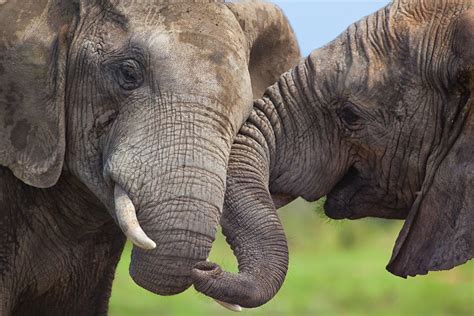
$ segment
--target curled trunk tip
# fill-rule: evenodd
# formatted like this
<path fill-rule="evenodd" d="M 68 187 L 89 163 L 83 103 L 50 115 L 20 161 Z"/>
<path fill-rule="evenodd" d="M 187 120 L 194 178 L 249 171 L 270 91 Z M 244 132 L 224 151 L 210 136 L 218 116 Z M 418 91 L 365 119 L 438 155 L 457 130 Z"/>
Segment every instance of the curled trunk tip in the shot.
<path fill-rule="evenodd" d="M 250 308 L 258 307 L 268 302 L 276 293 L 279 289 L 285 277 L 284 272 L 278 286 L 274 287 L 267 283 L 260 277 L 254 273 L 240 272 L 236 275 L 222 270 L 220 266 L 211 262 L 200 262 L 193 267 L 192 274 L 193 283 L 196 290 L 212 298 L 225 307 L 234 311 L 240 311 L 241 307 Z"/>

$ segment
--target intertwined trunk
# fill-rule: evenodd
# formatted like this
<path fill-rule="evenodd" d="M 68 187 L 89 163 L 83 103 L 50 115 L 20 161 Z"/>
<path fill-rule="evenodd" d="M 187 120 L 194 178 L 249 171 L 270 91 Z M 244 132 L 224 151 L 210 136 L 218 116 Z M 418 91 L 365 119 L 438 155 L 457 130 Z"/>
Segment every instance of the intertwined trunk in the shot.
<path fill-rule="evenodd" d="M 332 124 L 331 109 L 324 105 L 331 104 L 331 98 L 340 87 L 340 73 L 344 65 L 345 48 L 336 41 L 330 45 L 313 53 L 296 67 L 282 76 L 279 81 L 268 89 L 262 99 L 255 101 L 253 110 L 247 122 L 240 131 L 233 146 L 230 159 L 224 212 L 221 221 L 223 230 L 239 262 L 239 273 L 235 275 L 223 271 L 214 263 L 200 263 L 193 272 L 194 284 L 197 290 L 218 300 L 246 307 L 254 307 L 264 304 L 276 294 L 282 285 L 288 268 L 288 251 L 285 237 L 271 195 L 284 195 L 288 200 L 301 195 L 308 200 L 315 200 L 327 193 L 343 175 L 346 157 L 337 157 L 343 153 L 334 141 L 338 139 L 337 128 Z"/>
<path fill-rule="evenodd" d="M 139 226 L 156 245 L 155 249 L 142 249 L 134 246 L 130 270 L 130 274 L 137 284 L 153 292 L 164 295 L 176 294 L 186 289 L 191 284 L 190 273 L 194 264 L 207 258 L 214 238 L 224 197 L 226 169 L 232 135 L 230 124 L 222 121 L 222 117 L 212 112 L 207 100 L 173 96 L 169 99 L 162 98 L 150 107 L 140 106 L 133 110 L 124 124 L 119 116 L 113 132 L 113 142 L 108 145 L 108 156 L 106 166 L 106 175 L 127 194 L 136 211 Z M 137 223 L 132 222 L 129 227 Z"/>
<path fill-rule="evenodd" d="M 222 271 L 218 265 L 210 262 L 204 262 L 197 265 L 193 271 L 194 285 L 197 290 L 226 303 L 235 304 L 245 307 L 256 307 L 265 303 L 276 294 L 284 280 L 288 265 L 288 250 L 285 235 L 268 191 L 268 162 L 267 158 L 268 150 L 263 138 L 258 139 L 260 146 L 253 147 L 246 139 L 240 135 L 237 139 L 229 166 L 227 183 L 229 188 L 226 192 L 223 218 L 221 220 L 223 231 L 238 260 L 239 266 L 239 274 L 235 275 Z M 246 126 L 242 132 L 256 128 Z"/>

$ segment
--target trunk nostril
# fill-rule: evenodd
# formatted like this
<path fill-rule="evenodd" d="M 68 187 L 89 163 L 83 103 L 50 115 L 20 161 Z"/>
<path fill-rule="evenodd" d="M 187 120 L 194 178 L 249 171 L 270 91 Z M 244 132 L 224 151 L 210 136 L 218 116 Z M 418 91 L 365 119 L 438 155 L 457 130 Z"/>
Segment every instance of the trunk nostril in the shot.
<path fill-rule="evenodd" d="M 200 276 L 204 276 L 210 277 L 208 276 L 218 275 L 222 273 L 222 270 L 220 266 L 214 263 L 210 262 L 198 262 L 193 268 L 193 274 L 197 274 Z"/>

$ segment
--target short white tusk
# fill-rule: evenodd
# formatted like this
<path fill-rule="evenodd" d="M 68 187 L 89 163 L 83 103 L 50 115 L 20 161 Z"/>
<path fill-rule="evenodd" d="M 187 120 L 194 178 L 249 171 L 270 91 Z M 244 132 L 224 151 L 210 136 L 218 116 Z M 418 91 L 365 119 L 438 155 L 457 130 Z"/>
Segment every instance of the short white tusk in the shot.
<path fill-rule="evenodd" d="M 231 311 L 236 312 L 240 312 L 242 311 L 242 307 L 238 305 L 234 304 L 232 304 L 220 301 L 216 299 L 214 299 L 216 302 L 225 308 Z"/>
<path fill-rule="evenodd" d="M 156 248 L 156 243 L 149 238 L 142 229 L 138 221 L 135 208 L 131 200 L 128 195 L 119 185 L 115 184 L 114 192 L 115 208 L 117 221 L 121 229 L 126 236 L 131 240 L 133 244 L 140 248 L 148 250 Z"/>

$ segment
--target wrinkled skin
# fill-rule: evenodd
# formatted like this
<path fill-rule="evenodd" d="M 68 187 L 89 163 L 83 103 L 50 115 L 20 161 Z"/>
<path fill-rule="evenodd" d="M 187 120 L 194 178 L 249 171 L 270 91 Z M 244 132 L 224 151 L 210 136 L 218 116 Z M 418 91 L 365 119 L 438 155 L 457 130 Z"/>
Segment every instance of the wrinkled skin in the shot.
<path fill-rule="evenodd" d="M 397 1 L 354 24 L 328 45 L 315 51 L 296 67 L 282 76 L 277 83 L 268 88 L 263 98 L 255 101 L 254 110 L 233 144 L 228 173 L 228 185 L 222 222 L 223 230 L 239 259 L 239 274 L 235 275 L 224 272 L 214 263 L 204 263 L 208 273 L 194 273 L 195 287 L 203 293 L 226 302 L 251 307 L 263 304 L 277 292 L 283 282 L 288 265 L 286 241 L 273 204 L 280 206 L 300 196 L 312 202 L 327 194 L 325 212 L 332 219 L 372 217 L 406 219 L 387 269 L 398 276 L 406 277 L 449 268 L 465 263 L 474 256 L 474 162 L 474 115 L 473 111 L 474 65 L 474 10 L 472 1 L 413 1 Z"/>
<path fill-rule="evenodd" d="M 143 249 L 134 246 L 129 272 L 136 283 L 154 293 L 169 295 L 181 292 L 191 285 L 191 267 L 208 256 L 219 220 L 224 197 L 227 165 L 232 141 L 251 109 L 253 98 L 264 94 L 262 89 L 299 62 L 299 51 L 292 31 L 280 10 L 269 4 L 256 3 L 228 4 L 206 0 L 180 1 L 110 1 L 102 0 L 64 1 L 55 0 L 29 1 L 6 0 L 0 4 L 0 314 L 90 315 L 105 314 L 115 268 L 124 244 L 125 239 L 114 219 L 128 236 Z M 266 18 L 257 22 L 256 15 Z"/>

